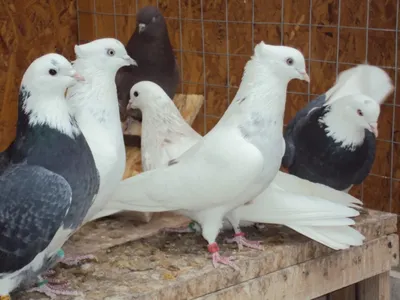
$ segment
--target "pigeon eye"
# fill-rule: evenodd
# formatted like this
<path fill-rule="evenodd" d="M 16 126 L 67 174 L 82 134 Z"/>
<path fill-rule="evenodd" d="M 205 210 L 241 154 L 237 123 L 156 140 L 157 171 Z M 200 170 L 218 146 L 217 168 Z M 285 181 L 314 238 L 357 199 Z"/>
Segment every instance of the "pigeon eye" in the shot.
<path fill-rule="evenodd" d="M 112 49 L 108 49 L 107 51 L 107 55 L 112 56 L 116 55 L 115 54 L 115 51 Z"/>
<path fill-rule="evenodd" d="M 287 57 L 286 62 L 289 66 L 293 65 L 294 61 L 292 58 L 288 58 Z"/>
<path fill-rule="evenodd" d="M 50 69 L 49 72 L 49 73 L 51 76 L 55 76 L 57 73 L 58 72 L 54 69 Z"/>
<path fill-rule="evenodd" d="M 357 113 L 359 116 L 363 116 L 363 112 L 359 109 L 358 108 Z"/>
<path fill-rule="evenodd" d="M 138 97 L 139 95 L 140 94 L 136 91 L 133 93 L 134 97 Z"/>

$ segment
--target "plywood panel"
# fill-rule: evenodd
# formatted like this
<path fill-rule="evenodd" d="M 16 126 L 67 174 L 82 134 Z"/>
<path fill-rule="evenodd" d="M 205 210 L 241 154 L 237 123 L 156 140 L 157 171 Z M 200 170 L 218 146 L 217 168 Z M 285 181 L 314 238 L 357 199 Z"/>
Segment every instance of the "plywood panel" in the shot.
<path fill-rule="evenodd" d="M 0 150 L 5 149 L 13 139 L 15 135 L 15 128 L 17 117 L 17 111 L 18 91 L 23 72 L 35 58 L 50 52 L 56 52 L 65 56 L 69 59 L 73 57 L 73 47 L 77 42 L 77 24 L 75 0 L 62 0 L 52 1 L 36 0 L 26 1 L 0 0 L 0 30 L 1 34 L 0 47 Z"/>

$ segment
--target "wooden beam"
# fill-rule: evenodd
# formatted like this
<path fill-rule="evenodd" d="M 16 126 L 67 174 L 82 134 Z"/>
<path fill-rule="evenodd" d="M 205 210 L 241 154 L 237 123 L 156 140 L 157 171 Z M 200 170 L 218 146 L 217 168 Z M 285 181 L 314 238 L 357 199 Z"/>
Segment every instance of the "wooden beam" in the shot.
<path fill-rule="evenodd" d="M 343 251 L 334 252 L 330 255 L 305 262 L 301 264 L 292 266 L 278 271 L 205 296 L 196 298 L 196 300 L 222 300 L 239 299 L 243 300 L 252 299 L 286 299 L 307 300 L 320 297 L 330 292 L 337 290 L 378 274 L 378 279 L 374 279 L 375 287 L 378 284 L 380 295 L 384 298 L 360 298 L 367 300 L 390 300 L 386 296 L 388 285 L 387 278 L 392 265 L 392 256 L 395 251 L 398 251 L 398 240 L 394 236 L 385 236 L 369 242 L 360 247 L 353 248 Z M 387 274 L 380 277 L 381 272 Z M 392 247 L 387 247 L 390 242 Z"/>
<path fill-rule="evenodd" d="M 366 279 L 360 282 L 356 285 L 358 297 L 356 298 L 359 300 L 390 300 L 390 270 L 385 272 L 377 275 Z"/>

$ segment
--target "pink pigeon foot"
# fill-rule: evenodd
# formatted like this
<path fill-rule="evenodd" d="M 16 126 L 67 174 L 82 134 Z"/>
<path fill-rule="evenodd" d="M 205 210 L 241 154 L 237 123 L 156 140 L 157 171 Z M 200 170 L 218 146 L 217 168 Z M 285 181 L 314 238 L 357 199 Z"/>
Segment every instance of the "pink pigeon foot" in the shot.
<path fill-rule="evenodd" d="M 232 243 L 236 242 L 238 245 L 239 250 L 243 250 L 243 246 L 254 249 L 259 250 L 263 250 L 263 248 L 261 245 L 261 241 L 251 241 L 245 238 L 245 233 L 241 232 L 234 234 L 234 237 L 230 239 L 226 239 L 227 244 L 228 243 Z"/>
<path fill-rule="evenodd" d="M 43 272 L 41 276 L 44 280 L 43 281 L 39 283 L 39 285 L 42 284 L 47 283 L 50 285 L 55 285 L 62 286 L 60 285 L 67 287 L 68 285 L 68 281 L 64 280 L 61 280 L 53 278 L 56 274 L 55 270 L 51 270 L 53 269 Z"/>
<path fill-rule="evenodd" d="M 195 223 L 197 222 L 192 222 L 188 224 L 188 226 L 181 227 L 175 228 L 164 228 L 163 231 L 166 232 L 184 233 L 191 233 L 199 231 L 201 231 L 201 230 L 197 224 Z"/>
<path fill-rule="evenodd" d="M 221 256 L 219 253 L 219 248 L 216 242 L 213 243 L 208 245 L 208 250 L 212 255 L 212 261 L 214 268 L 217 268 L 220 263 L 231 267 L 237 271 L 240 271 L 240 269 L 233 261 L 235 258 L 233 256 L 227 257 Z"/>
<path fill-rule="evenodd" d="M 89 255 L 84 255 L 72 257 L 66 257 L 60 260 L 60 262 L 66 265 L 71 266 L 77 266 L 88 260 L 98 261 L 97 257 L 91 254 L 87 254 Z"/>
<path fill-rule="evenodd" d="M 46 295 L 51 299 L 57 299 L 58 294 L 59 295 L 76 296 L 82 295 L 82 293 L 78 291 L 70 290 L 66 289 L 67 284 L 56 285 L 52 285 L 48 283 L 46 283 L 36 287 L 28 290 L 27 292 L 36 292 L 41 293 Z"/>

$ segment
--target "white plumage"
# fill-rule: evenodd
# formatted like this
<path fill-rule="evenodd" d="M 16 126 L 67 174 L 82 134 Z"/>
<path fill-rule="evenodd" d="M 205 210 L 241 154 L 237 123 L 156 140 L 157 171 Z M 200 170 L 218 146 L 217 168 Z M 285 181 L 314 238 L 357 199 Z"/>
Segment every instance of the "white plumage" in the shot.
<path fill-rule="evenodd" d="M 209 242 L 209 251 L 213 253 L 213 264 L 220 262 L 234 266 L 228 259 L 220 256 L 216 247 L 215 239 L 221 226 L 223 217 L 233 209 L 253 199 L 273 180 L 279 168 L 284 149 L 282 130 L 287 84 L 293 78 L 308 78 L 305 68 L 304 58 L 300 52 L 292 48 L 281 46 L 272 46 L 261 43 L 256 46 L 254 55 L 246 66 L 241 86 L 233 102 L 220 122 L 202 139 L 176 159 L 167 163 L 170 165 L 146 172 L 122 181 L 117 190 L 112 201 L 107 204 L 106 211 L 111 210 L 161 211 L 176 210 L 194 219 L 201 224 L 203 237 Z M 152 165 L 147 159 L 154 160 L 147 147 L 144 152 L 145 164 Z M 173 148 L 163 156 L 167 158 L 174 152 Z M 170 139 L 179 139 L 179 133 Z M 156 155 L 154 164 L 158 164 Z M 293 57 L 289 64 L 288 57 Z"/>
<path fill-rule="evenodd" d="M 128 55 L 122 43 L 115 39 L 105 38 L 75 47 L 76 59 L 73 64 L 75 69 L 88 79 L 86 81 L 69 89 L 67 95 L 68 102 L 81 130 L 85 137 L 93 154 L 100 176 L 100 190 L 86 217 L 85 222 L 98 218 L 97 213 L 101 211 L 122 179 L 126 161 L 125 150 L 120 122 L 115 77 L 117 70 L 123 66 L 137 64 Z"/>
<path fill-rule="evenodd" d="M 354 229 L 347 225 L 353 225 L 354 221 L 350 218 L 360 214 L 351 207 L 358 208 L 362 205 L 361 201 L 347 194 L 320 184 L 316 184 L 279 171 L 270 186 L 255 199 L 252 204 L 240 206 L 236 211 L 241 221 L 240 226 L 250 225 L 254 222 L 280 224 L 285 225 L 329 247 L 336 249 L 345 249 L 352 245 L 358 245 L 362 244 L 364 237 Z M 187 124 L 174 104 L 159 86 L 151 82 L 140 82 L 132 87 L 132 93 L 136 91 L 140 95 L 132 98 L 130 105 L 141 109 L 143 113 L 142 130 L 142 156 L 144 171 L 164 167 L 172 160 L 178 157 L 203 138 Z M 224 228 L 232 228 L 228 222 L 224 222 Z"/>

